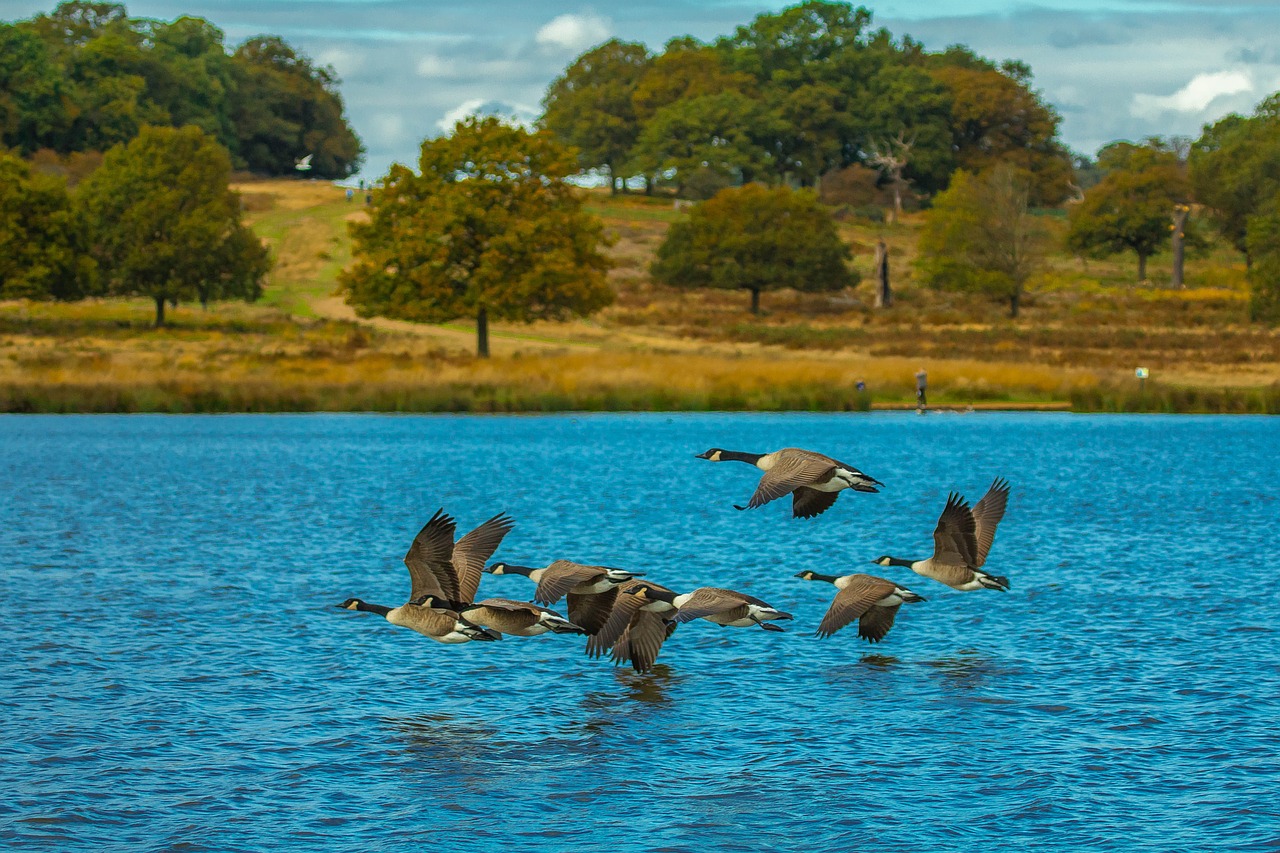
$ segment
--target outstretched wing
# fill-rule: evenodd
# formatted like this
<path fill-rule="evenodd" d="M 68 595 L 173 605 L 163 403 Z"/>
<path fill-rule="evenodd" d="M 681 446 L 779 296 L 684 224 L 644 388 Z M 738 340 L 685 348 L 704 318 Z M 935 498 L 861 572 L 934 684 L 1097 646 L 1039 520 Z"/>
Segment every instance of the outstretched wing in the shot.
<path fill-rule="evenodd" d="M 838 592 L 818 628 L 816 634 L 821 637 L 827 637 L 844 627 L 853 620 L 862 617 L 874 608 L 876 602 L 893 592 L 896 586 L 893 582 L 880 578 L 863 574 L 853 575 L 849 583 Z"/>
<path fill-rule="evenodd" d="M 630 580 L 618 587 L 618 594 L 609 616 L 599 631 L 590 634 L 585 649 L 587 655 L 594 658 L 601 656 L 613 646 L 627 629 L 633 617 L 643 605 L 648 604 L 648 599 L 640 595 L 630 594 L 628 590 L 640 586 L 641 580 Z"/>
<path fill-rule="evenodd" d="M 634 617 L 614 648 L 613 661 L 617 664 L 625 663 L 629 660 L 634 670 L 641 673 L 648 672 L 652 667 L 664 642 L 670 637 L 677 627 L 675 622 L 670 621 L 660 614 L 649 611 L 639 611 Z"/>
<path fill-rule="evenodd" d="M 879 642 L 888 632 L 894 623 L 900 605 L 888 606 L 878 606 L 872 605 L 859 621 L 859 637 L 873 643 Z"/>
<path fill-rule="evenodd" d="M 792 492 L 797 488 L 828 480 L 834 471 L 835 463 L 827 457 L 805 452 L 788 452 L 784 450 L 777 452 L 775 464 L 762 477 L 746 508 L 755 508 Z"/>
<path fill-rule="evenodd" d="M 458 591 L 451 560 L 456 522 L 440 508 L 416 536 L 404 560 L 411 577 L 411 593 L 408 600 L 413 601 L 424 595 L 430 594 L 451 601 L 458 601 Z"/>
<path fill-rule="evenodd" d="M 555 603 L 574 587 L 582 583 L 596 579 L 606 571 L 603 567 L 576 563 L 568 560 L 556 560 L 544 569 L 535 591 L 535 601 L 549 605 Z"/>
<path fill-rule="evenodd" d="M 485 565 L 514 525 L 513 519 L 504 513 L 500 513 L 481 524 L 457 541 L 453 546 L 452 563 L 457 579 L 460 601 L 470 603 L 476 594 Z"/>
<path fill-rule="evenodd" d="M 618 594 L 617 586 L 615 586 L 599 593 L 580 594 L 571 592 L 566 596 L 566 610 L 570 621 L 592 635 L 601 630 L 608 620 L 617 600 Z"/>
<path fill-rule="evenodd" d="M 824 492 L 802 486 L 796 488 L 793 492 L 793 517 L 800 518 L 807 518 L 814 517 L 824 512 L 833 505 L 838 496 L 839 492 Z"/>
<path fill-rule="evenodd" d="M 1002 478 L 997 478 L 980 501 L 976 504 L 972 512 L 976 527 L 976 560 L 972 565 L 980 568 L 985 562 L 988 553 L 993 543 L 997 526 L 1004 516 L 1010 491 L 1009 483 Z"/>
<path fill-rule="evenodd" d="M 963 497 L 957 493 L 951 493 L 934 531 L 935 546 L 933 560 L 939 563 L 972 566 L 976 550 L 975 524 L 971 509 Z"/>
<path fill-rule="evenodd" d="M 693 591 L 688 599 L 680 606 L 675 617 L 676 622 L 683 623 L 699 618 L 717 614 L 742 606 L 747 602 L 748 597 L 730 590 L 716 588 L 702 587 Z"/>

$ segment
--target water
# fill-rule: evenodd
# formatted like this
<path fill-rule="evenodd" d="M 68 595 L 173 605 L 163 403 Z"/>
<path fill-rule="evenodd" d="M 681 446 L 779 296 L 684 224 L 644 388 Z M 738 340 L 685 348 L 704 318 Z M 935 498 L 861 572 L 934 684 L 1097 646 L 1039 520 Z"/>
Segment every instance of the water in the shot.
<path fill-rule="evenodd" d="M 489 417 L 301 416 L 0 417 L 0 546 L 4 583 L 0 671 L 0 847 L 70 850 L 389 850 L 423 846 L 480 851 L 799 849 L 1261 849 L 1280 845 L 1280 651 L 1275 590 L 1280 420 L 1257 418 L 881 414 Z M 450 647 L 332 605 L 352 595 L 395 606 L 409 591 L 401 558 L 417 528 L 442 505 L 467 529 L 503 509 L 519 522 L 497 557 L 536 566 L 560 556 L 640 569 L 676 589 L 715 584 L 749 591 L 797 615 L 784 635 L 696 623 L 678 630 L 648 677 L 583 657 L 579 638 L 553 636 Z M 953 487 L 976 500 L 997 474 L 1015 487 L 987 567 L 1012 579 L 1012 592 L 957 593 L 901 569 L 870 566 L 877 555 L 927 556 L 937 515 Z M 825 450 L 886 482 L 881 495 L 845 494 L 816 521 L 791 520 L 785 501 L 739 514 L 758 477 L 748 466 L 694 459 L 709 446 L 760 451 L 788 444 Z M 804 567 L 835 574 L 866 570 L 905 582 L 930 601 L 904 608 L 885 642 L 869 647 L 849 628 L 824 641 L 811 636 L 835 590 L 791 577 Z M 481 594 L 529 598 L 526 578 L 486 576 Z"/>

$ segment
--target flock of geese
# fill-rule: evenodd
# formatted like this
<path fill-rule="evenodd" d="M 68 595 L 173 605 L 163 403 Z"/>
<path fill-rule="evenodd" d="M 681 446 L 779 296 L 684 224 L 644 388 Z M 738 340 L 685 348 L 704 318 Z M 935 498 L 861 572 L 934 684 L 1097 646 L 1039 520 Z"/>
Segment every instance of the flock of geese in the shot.
<path fill-rule="evenodd" d="M 420 530 L 404 559 L 412 583 L 407 602 L 394 608 L 349 598 L 337 607 L 380 614 L 393 625 L 409 628 L 443 644 L 500 640 L 505 635 L 530 637 L 548 633 L 586 635 L 586 653 L 595 659 L 609 653 L 616 666 L 628 663 L 642 673 L 652 668 L 662 646 L 680 624 L 700 619 L 725 627 L 759 627 L 767 631 L 784 630 L 773 622 L 794 617 L 751 595 L 728 589 L 705 586 L 682 593 L 643 578 L 641 573 L 559 559 L 541 568 L 489 561 L 515 523 L 506 513 L 496 515 L 455 541 L 456 521 L 441 509 Z M 951 493 L 934 529 L 934 554 L 921 561 L 882 556 L 872 562 L 883 567 L 904 567 L 959 591 L 1008 590 L 1009 580 L 982 570 L 1007 504 L 1010 486 L 999 477 L 973 507 L 959 494 Z M 762 454 L 712 449 L 696 456 L 713 462 L 736 461 L 753 465 L 765 473 L 743 511 L 791 495 L 793 517 L 810 518 L 830 509 L 841 491 L 876 492 L 883 484 L 856 468 L 816 452 L 793 448 Z M 901 604 L 923 602 L 925 598 L 889 579 L 860 573 L 837 577 L 804 570 L 795 577 L 832 584 L 838 591 L 815 633 L 824 639 L 857 619 L 859 636 L 872 644 L 885 638 Z M 524 576 L 536 584 L 532 602 L 503 598 L 475 599 L 483 573 Z M 549 608 L 565 598 L 567 617 Z"/>

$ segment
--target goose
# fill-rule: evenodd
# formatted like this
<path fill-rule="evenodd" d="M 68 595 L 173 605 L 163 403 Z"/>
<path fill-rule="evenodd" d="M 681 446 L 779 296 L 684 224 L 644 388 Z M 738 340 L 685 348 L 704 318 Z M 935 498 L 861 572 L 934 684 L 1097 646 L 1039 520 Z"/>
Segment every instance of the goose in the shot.
<path fill-rule="evenodd" d="M 669 601 L 633 593 L 643 582 L 631 579 L 618 587 L 619 594 L 608 619 L 599 631 L 589 637 L 586 649 L 588 656 L 595 658 L 610 650 L 614 665 L 621 665 L 629 662 L 635 671 L 643 673 L 651 669 L 663 644 L 675 632 L 677 625 L 672 619 L 677 607 Z M 674 595 L 672 590 L 652 582 L 644 582 L 650 589 Z"/>
<path fill-rule="evenodd" d="M 496 516 L 465 536 L 455 545 L 453 538 L 457 523 L 441 509 L 437 511 L 416 536 L 404 560 L 411 579 L 411 593 L 407 603 L 394 608 L 366 602 L 358 598 L 349 598 L 337 606 L 348 610 L 377 613 L 394 625 L 408 628 L 443 643 L 461 643 L 473 640 L 501 640 L 501 634 L 469 622 L 453 609 L 432 607 L 423 602 L 434 596 L 441 600 L 446 599 L 441 585 L 449 586 L 457 596 L 469 588 L 472 596 L 478 583 L 479 569 L 483 565 L 512 524 L 504 515 Z M 475 584 L 470 581 L 474 569 Z"/>
<path fill-rule="evenodd" d="M 734 451 L 712 448 L 695 457 L 715 462 L 738 461 L 753 465 L 765 472 L 746 507 L 734 505 L 739 510 L 755 508 L 788 494 L 793 496 L 793 517 L 810 518 L 825 512 L 835 501 L 840 491 L 846 489 L 863 492 L 877 492 L 882 483 L 852 466 L 815 452 L 796 448 L 787 448 L 764 454 Z"/>
<path fill-rule="evenodd" d="M 299 171 L 309 171 L 312 167 L 311 162 L 313 154 L 309 153 L 301 159 L 295 162 L 295 169 Z"/>
<path fill-rule="evenodd" d="M 662 601 L 676 608 L 671 620 L 679 624 L 701 618 L 724 627 L 748 627 L 756 625 L 767 631 L 780 632 L 784 630 L 779 626 L 767 623 L 771 620 L 791 620 L 793 616 L 777 609 L 759 599 L 737 591 L 720 588 L 701 587 L 684 594 L 677 594 L 670 590 L 648 583 L 642 583 L 628 592 L 632 595 Z"/>
<path fill-rule="evenodd" d="M 872 644 L 881 641 L 892 626 L 901 604 L 922 602 L 926 600 L 910 590 L 886 579 L 860 573 L 836 577 L 805 570 L 795 576 L 806 580 L 826 582 L 834 585 L 838 591 L 815 634 L 825 639 L 855 619 L 859 622 L 858 635 Z"/>
<path fill-rule="evenodd" d="M 971 509 L 962 495 L 952 492 L 934 530 L 934 553 L 929 559 L 913 561 L 889 556 L 882 556 L 871 562 L 882 567 L 895 566 L 908 567 L 922 576 L 931 578 L 960 591 L 987 589 L 1009 591 L 1008 577 L 991 574 L 981 569 L 994 540 L 996 528 L 1005 513 L 1010 487 L 1006 480 L 997 478 L 977 505 Z"/>
<path fill-rule="evenodd" d="M 524 575 L 537 583 L 534 600 L 540 604 L 551 605 L 566 596 L 569 621 L 585 629 L 588 634 L 596 634 L 607 620 L 616 600 L 618 585 L 637 577 L 639 573 L 558 559 L 542 569 L 496 562 L 483 570 L 494 575 L 513 574 Z"/>
<path fill-rule="evenodd" d="M 551 609 L 530 603 L 500 598 L 491 598 L 469 604 L 458 603 L 440 600 L 431 595 L 425 595 L 420 603 L 430 607 L 456 611 L 466 621 L 505 635 L 532 637 L 548 633 L 585 635 L 587 632 Z"/>

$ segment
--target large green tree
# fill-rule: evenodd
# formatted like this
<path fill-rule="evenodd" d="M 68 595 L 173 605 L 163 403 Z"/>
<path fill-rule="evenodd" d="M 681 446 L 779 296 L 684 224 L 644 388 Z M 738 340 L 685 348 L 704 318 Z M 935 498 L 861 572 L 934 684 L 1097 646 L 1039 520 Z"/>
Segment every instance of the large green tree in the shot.
<path fill-rule="evenodd" d="M 935 197 L 919 239 L 917 267 L 921 282 L 930 287 L 982 293 L 1008 302 L 1011 317 L 1017 317 L 1026 282 L 1042 262 L 1043 248 L 1040 231 L 1029 212 L 1031 180 L 1027 174 L 1007 165 L 999 165 L 977 175 L 961 170 L 957 171 L 947 189 Z"/>
<path fill-rule="evenodd" d="M 651 268 L 653 278 L 676 287 L 738 289 L 750 291 L 752 313 L 759 313 L 761 291 L 785 288 L 812 292 L 837 290 L 857 283 L 858 276 L 847 264 L 851 252 L 838 236 L 833 219 L 811 190 L 793 190 L 787 187 L 767 188 L 756 184 L 726 189 L 694 208 L 687 220 L 672 224 Z"/>
<path fill-rule="evenodd" d="M 195 126 L 180 129 L 144 127 L 135 139 L 108 152 L 101 167 L 79 186 L 75 200 L 92 235 L 92 252 L 110 294 L 144 296 L 154 300 L 157 326 L 163 325 L 165 305 L 185 300 L 254 299 L 261 294 L 261 283 L 269 268 L 269 252 L 242 223 L 239 195 L 228 188 L 232 164 L 227 150 Z"/>
<path fill-rule="evenodd" d="M 1155 145 L 1139 146 L 1120 142 L 1099 152 L 1098 163 L 1105 173 L 1102 179 L 1085 193 L 1082 202 L 1071 207 L 1067 246 L 1076 251 L 1106 254 L 1132 250 L 1138 257 L 1138 280 L 1146 281 L 1146 263 L 1150 256 L 1170 242 L 1171 221 L 1176 206 L 1188 203 L 1191 189 L 1180 160 L 1175 153 Z"/>
<path fill-rule="evenodd" d="M 47 47 L 36 35 L 12 25 L 0 23 L 0 146 L 8 146 L 28 155 L 41 148 L 53 148 L 62 144 L 71 120 L 66 108 L 65 84 L 60 70 Z"/>
<path fill-rule="evenodd" d="M 552 132 L 560 141 L 577 149 L 581 168 L 603 168 L 608 174 L 611 190 L 616 193 L 620 167 L 626 160 L 639 132 L 633 99 L 640 81 L 647 69 L 650 58 L 645 45 L 613 39 L 589 51 L 577 58 L 550 86 L 543 101 L 544 112 L 539 125 Z"/>
<path fill-rule="evenodd" d="M 482 358 L 488 355 L 488 319 L 527 321 L 587 315 L 613 301 L 605 276 L 610 263 L 600 250 L 605 240 L 601 221 L 584 211 L 576 189 L 563 180 L 576 170 L 574 151 L 558 143 L 547 131 L 532 133 L 488 116 L 459 122 L 451 135 L 422 143 L 418 173 L 398 164 L 394 165 L 365 222 L 351 223 L 354 263 L 339 277 L 348 301 L 361 316 L 378 315 L 434 324 L 470 315 L 477 318 L 477 351 Z"/>
<path fill-rule="evenodd" d="M 0 299 L 74 299 L 84 295 L 91 285 L 93 268 L 80 225 L 76 220 L 64 182 L 61 178 L 34 172 L 27 163 L 16 156 L 0 151 Z"/>
<path fill-rule="evenodd" d="M 1249 218 L 1247 224 L 1247 246 L 1250 255 L 1254 260 L 1249 269 L 1248 276 L 1251 287 L 1250 313 L 1252 319 L 1274 325 L 1280 325 L 1280 194 L 1266 203 L 1263 210 Z"/>

